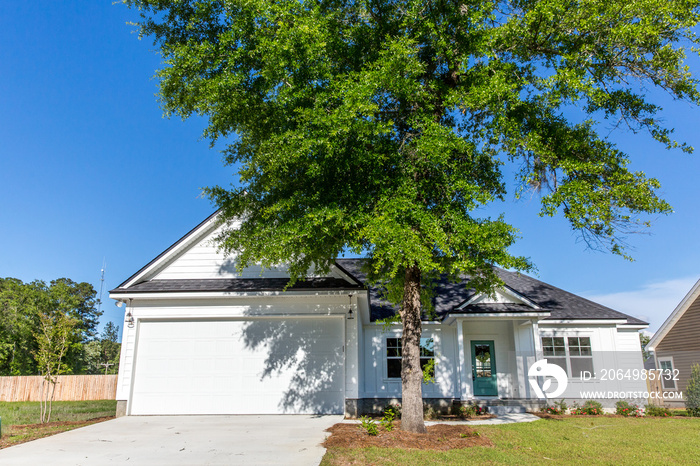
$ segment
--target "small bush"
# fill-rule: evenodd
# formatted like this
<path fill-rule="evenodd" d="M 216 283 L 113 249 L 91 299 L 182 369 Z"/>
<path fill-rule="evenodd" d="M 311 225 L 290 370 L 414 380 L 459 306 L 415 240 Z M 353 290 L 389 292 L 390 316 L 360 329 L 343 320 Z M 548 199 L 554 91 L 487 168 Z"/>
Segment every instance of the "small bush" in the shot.
<path fill-rule="evenodd" d="M 691 373 L 686 390 L 685 395 L 686 399 L 685 403 L 686 411 L 689 416 L 700 417 L 700 364 L 696 364 L 692 366 Z"/>
<path fill-rule="evenodd" d="M 378 436 L 378 429 L 376 423 L 367 416 L 362 416 L 360 420 L 361 420 L 360 428 L 365 430 L 369 436 Z"/>
<path fill-rule="evenodd" d="M 437 414 L 433 406 L 429 404 L 424 405 L 424 419 L 432 420 L 437 418 Z"/>
<path fill-rule="evenodd" d="M 646 416 L 663 417 L 668 417 L 673 416 L 673 412 L 667 408 L 659 406 L 648 404 L 645 410 Z"/>
<path fill-rule="evenodd" d="M 628 417 L 631 416 L 638 417 L 642 417 L 644 414 L 643 410 L 638 405 L 630 403 L 624 400 L 619 400 L 621 401 L 616 402 L 616 414 Z"/>
<path fill-rule="evenodd" d="M 395 412 L 390 405 L 386 410 L 385 408 L 383 417 L 380 421 L 381 426 L 388 432 L 393 431 L 393 422 L 396 416 Z"/>
<path fill-rule="evenodd" d="M 568 406 L 564 400 L 559 400 L 561 401 L 554 402 L 554 404 L 543 409 L 543 411 L 549 414 L 557 415 L 561 415 L 566 414 L 567 410 L 568 410 Z"/>
<path fill-rule="evenodd" d="M 603 415 L 603 409 L 602 404 L 594 400 L 587 400 L 584 404 L 580 406 L 575 402 L 572 408 L 571 414 L 578 415 Z"/>
<path fill-rule="evenodd" d="M 401 405 L 397 403 L 398 404 L 389 405 L 386 409 L 385 407 L 384 413 L 388 412 L 387 411 L 387 410 L 391 410 L 393 412 L 396 419 L 401 419 Z"/>
<path fill-rule="evenodd" d="M 476 407 L 473 405 L 465 405 L 467 406 L 462 406 L 460 409 L 460 416 L 464 418 L 470 418 L 476 415 Z"/>

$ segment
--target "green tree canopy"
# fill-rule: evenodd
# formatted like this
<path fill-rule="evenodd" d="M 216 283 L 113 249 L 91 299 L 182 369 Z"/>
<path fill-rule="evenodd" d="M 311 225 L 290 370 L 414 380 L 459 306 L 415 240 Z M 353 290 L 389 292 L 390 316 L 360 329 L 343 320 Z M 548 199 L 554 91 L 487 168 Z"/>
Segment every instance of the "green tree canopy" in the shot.
<path fill-rule="evenodd" d="M 669 148 L 692 149 L 674 141 L 659 119 L 660 106 L 648 100 L 644 86 L 660 87 L 674 98 L 699 103 L 697 82 L 684 64 L 686 50 L 698 42 L 693 30 L 698 21 L 698 0 L 384 1 L 298 0 L 124 0 L 142 12 L 141 34 L 153 36 L 165 62 L 157 74 L 166 115 L 204 115 L 210 122 L 204 134 L 213 141 L 230 138 L 225 161 L 239 168 L 239 185 L 207 189 L 231 225 L 220 238 L 224 250 L 240 252 L 239 265 L 288 263 L 295 278 L 304 275 L 310 266 L 326 271 L 334 258 L 348 250 L 370 257 L 373 276 L 388 283 L 388 297 L 400 304 L 403 323 L 403 428 L 418 431 L 422 428 L 418 355 L 421 289 L 428 290 L 432 274 L 470 274 L 474 286 L 485 290 L 498 281 L 491 266 L 527 270 L 532 264 L 507 252 L 517 232 L 505 219 L 480 216 L 478 208 L 505 197 L 507 187 L 500 167 L 511 163 L 519 168 L 517 193 L 534 188 L 542 193 L 542 215 L 562 214 L 589 243 L 625 255 L 624 235 L 647 226 L 646 214 L 670 213 L 670 206 L 656 195 L 659 182 L 629 168 L 630 157 L 597 133 L 598 123 L 605 120 L 647 133 Z"/>
<path fill-rule="evenodd" d="M 71 372 L 79 373 L 83 370 L 84 358 L 82 345 L 94 337 L 101 312 L 95 308 L 95 291 L 91 284 L 84 282 L 78 283 L 66 278 L 55 279 L 48 284 L 39 280 L 27 283 L 14 278 L 0 279 L 0 375 L 29 375 L 36 374 L 38 370 L 36 356 L 38 348 L 37 341 L 37 332 L 41 327 L 40 315 L 53 316 L 57 314 L 65 315 L 71 319 L 69 346 L 62 360 Z"/>

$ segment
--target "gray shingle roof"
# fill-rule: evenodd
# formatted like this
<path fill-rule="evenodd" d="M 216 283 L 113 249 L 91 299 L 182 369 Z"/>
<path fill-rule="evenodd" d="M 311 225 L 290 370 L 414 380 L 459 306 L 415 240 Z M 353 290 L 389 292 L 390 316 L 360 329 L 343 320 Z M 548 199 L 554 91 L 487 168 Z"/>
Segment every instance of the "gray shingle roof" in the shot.
<path fill-rule="evenodd" d="M 118 288 L 109 292 L 113 294 L 136 293 L 179 292 L 247 292 L 270 291 L 283 291 L 288 282 L 288 278 L 259 278 L 257 279 L 182 279 L 152 280 L 136 284 L 128 288 Z M 352 284 L 342 279 L 328 277 L 326 278 L 314 278 L 298 281 L 287 290 L 293 291 L 316 290 L 330 291 L 334 290 L 363 289 L 358 285 Z"/>
<path fill-rule="evenodd" d="M 497 269 L 499 275 L 507 287 L 541 307 L 540 311 L 551 313 L 545 320 L 589 319 L 604 320 L 626 320 L 627 324 L 647 324 L 642 321 L 538 280 L 523 274 Z M 448 314 L 501 313 L 529 313 L 539 311 L 529 306 L 520 304 L 473 304 L 460 309 L 456 309 L 474 296 L 474 290 L 468 287 L 469 278 L 465 276 L 461 282 L 454 282 L 443 277 L 435 283 L 435 296 L 433 304 L 438 317 L 443 318 Z M 372 321 L 392 316 L 398 311 L 397 307 L 382 299 L 378 287 L 369 287 L 371 317 Z M 361 282 L 366 283 L 366 275 L 362 270 L 363 259 L 338 259 L 337 263 Z"/>

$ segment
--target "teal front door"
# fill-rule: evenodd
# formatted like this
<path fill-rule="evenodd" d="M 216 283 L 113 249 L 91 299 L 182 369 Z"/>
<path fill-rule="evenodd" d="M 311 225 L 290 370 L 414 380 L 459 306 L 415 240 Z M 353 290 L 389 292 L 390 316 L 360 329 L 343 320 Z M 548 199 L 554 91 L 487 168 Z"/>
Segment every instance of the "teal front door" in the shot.
<path fill-rule="evenodd" d="M 496 364 L 495 363 L 494 341 L 471 341 L 471 347 L 474 396 L 498 396 Z"/>

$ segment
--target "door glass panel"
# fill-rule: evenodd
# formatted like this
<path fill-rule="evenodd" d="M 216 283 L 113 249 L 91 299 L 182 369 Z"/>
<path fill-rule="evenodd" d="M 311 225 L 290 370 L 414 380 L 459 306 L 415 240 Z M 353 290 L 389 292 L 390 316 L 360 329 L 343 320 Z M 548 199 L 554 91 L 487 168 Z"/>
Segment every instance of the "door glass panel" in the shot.
<path fill-rule="evenodd" d="M 476 344 L 474 347 L 475 355 L 475 359 L 476 377 L 492 377 L 492 369 L 490 349 L 490 345 L 486 344 Z"/>

